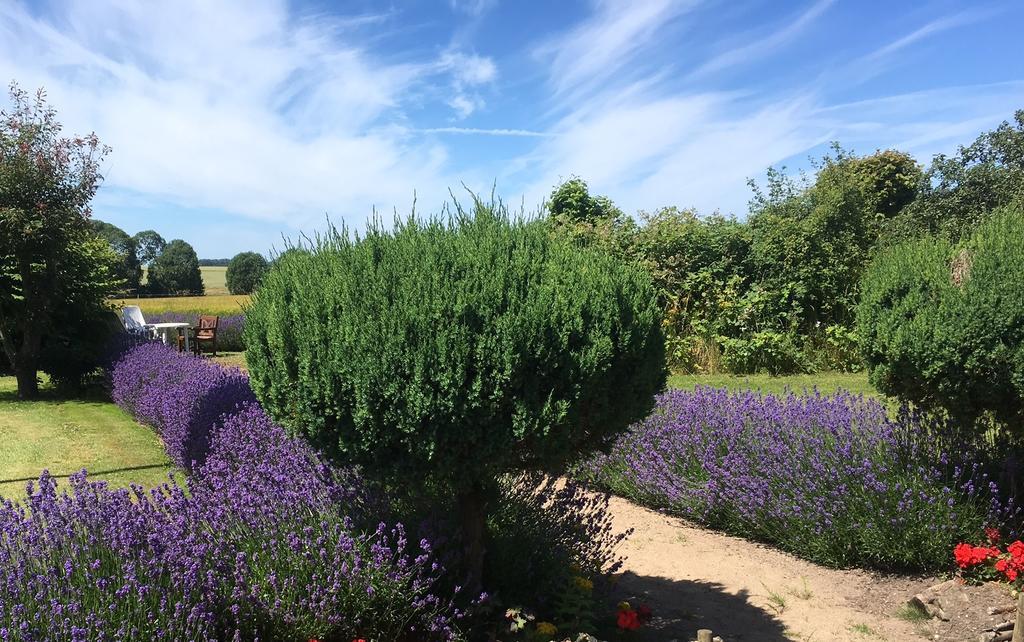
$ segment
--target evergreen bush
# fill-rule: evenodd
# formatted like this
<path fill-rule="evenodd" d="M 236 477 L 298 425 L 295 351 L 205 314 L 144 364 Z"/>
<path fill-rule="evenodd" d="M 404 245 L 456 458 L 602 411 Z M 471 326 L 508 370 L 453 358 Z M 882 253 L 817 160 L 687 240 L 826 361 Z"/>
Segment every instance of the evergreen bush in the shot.
<path fill-rule="evenodd" d="M 955 245 L 944 239 L 925 238 L 900 245 L 879 256 L 865 275 L 857 323 L 872 383 L 882 392 L 904 398 L 924 407 L 942 409 L 965 425 L 990 412 L 999 421 L 1018 424 L 1024 412 L 1024 291 L 1024 207 L 1018 204 L 993 213 L 965 242 Z"/>
<path fill-rule="evenodd" d="M 253 391 L 273 418 L 341 460 L 359 463 L 368 474 L 389 477 L 405 484 L 429 481 L 456 497 L 462 522 L 470 589 L 479 583 L 486 505 L 503 473 L 519 469 L 551 469 L 603 445 L 653 408 L 653 396 L 665 382 L 664 347 L 659 310 L 650 278 L 641 270 L 600 251 L 581 248 L 550 232 L 547 222 L 513 219 L 501 204 L 476 202 L 473 213 L 458 208 L 452 216 L 399 221 L 392 232 L 373 222 L 362 239 L 333 229 L 311 252 L 284 253 L 266 277 L 247 312 L 245 341 Z"/>

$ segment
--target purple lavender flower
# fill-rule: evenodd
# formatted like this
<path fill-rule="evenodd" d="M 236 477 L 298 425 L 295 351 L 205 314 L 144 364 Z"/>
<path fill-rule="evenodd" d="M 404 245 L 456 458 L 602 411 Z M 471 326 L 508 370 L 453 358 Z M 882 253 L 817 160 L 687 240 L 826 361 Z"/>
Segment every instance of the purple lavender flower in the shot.
<path fill-rule="evenodd" d="M 84 472 L 71 477 L 70 492 L 58 493 L 55 481 L 45 472 L 29 489 L 24 503 L 0 503 L 0 628 L 9 640 L 27 641 L 57 639 L 180 640 L 353 638 L 447 640 L 458 638 L 451 598 L 433 594 L 440 573 L 426 542 L 412 550 L 401 525 L 358 528 L 365 499 L 354 474 L 332 468 L 304 443 L 291 439 L 254 404 L 246 404 L 212 429 L 209 454 L 183 488 L 173 481 L 148 493 L 139 488 L 111 490 L 102 482 L 88 482 Z"/>
<path fill-rule="evenodd" d="M 142 422 L 155 428 L 162 438 L 169 456 L 175 464 L 189 471 L 205 458 L 212 426 L 227 413 L 255 400 L 246 375 L 238 369 L 227 369 L 201 358 L 177 352 L 174 348 L 150 341 L 128 351 L 115 363 L 111 371 L 112 395 L 113 401 Z"/>
<path fill-rule="evenodd" d="M 671 391 L 660 396 L 654 413 L 623 436 L 607 455 L 599 455 L 578 467 L 578 477 L 634 500 L 736 534 L 772 543 L 811 560 L 838 566 L 857 565 L 892 569 L 944 569 L 954 543 L 979 539 L 985 527 L 1010 519 L 1012 510 L 999 504 L 996 490 L 982 483 L 979 467 L 968 464 L 970 451 L 942 452 L 922 417 L 905 414 L 893 421 L 879 403 L 846 394 L 773 396 L 700 387 L 691 392 Z"/>

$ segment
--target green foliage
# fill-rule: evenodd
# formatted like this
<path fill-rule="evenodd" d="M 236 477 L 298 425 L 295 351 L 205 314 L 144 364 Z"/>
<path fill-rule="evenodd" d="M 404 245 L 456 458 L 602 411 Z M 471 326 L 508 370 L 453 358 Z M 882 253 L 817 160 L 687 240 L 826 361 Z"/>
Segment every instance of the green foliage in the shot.
<path fill-rule="evenodd" d="M 858 158 L 853 157 L 848 160 L 850 170 L 858 182 L 867 201 L 869 211 L 874 212 L 877 219 L 888 219 L 894 217 L 916 198 L 923 174 L 915 159 L 906 153 L 895 150 L 884 150 L 872 155 Z"/>
<path fill-rule="evenodd" d="M 631 254 L 652 274 L 664 311 L 664 325 L 667 336 L 669 361 L 674 369 L 687 372 L 714 371 L 721 368 L 719 337 L 740 331 L 741 320 L 738 300 L 750 282 L 749 256 L 751 239 L 749 227 L 733 219 L 717 215 L 701 218 L 693 211 L 668 207 L 650 214 L 641 212 L 642 224 L 632 239 Z"/>
<path fill-rule="evenodd" d="M 177 294 L 200 295 L 204 294 L 204 287 L 196 253 L 191 245 L 180 239 L 171 241 L 150 265 L 147 277 L 149 291 L 160 294 Z"/>
<path fill-rule="evenodd" d="M 543 618 L 565 622 L 573 616 L 582 617 L 586 615 L 585 607 L 593 605 L 592 585 L 620 567 L 621 561 L 614 552 L 629 533 L 613 533 L 607 496 L 601 496 L 570 480 L 559 481 L 533 474 L 523 474 L 504 478 L 488 519 L 488 541 L 487 586 L 508 605 L 528 606 L 542 611 L 537 614 Z M 581 591 L 579 587 L 573 588 L 575 578 L 586 579 L 592 590 Z M 558 603 L 567 592 L 572 592 L 573 599 Z M 576 623 L 577 629 L 587 628 Z"/>
<path fill-rule="evenodd" d="M 140 265 L 149 265 L 162 253 L 166 246 L 166 242 L 161 235 L 152 230 L 145 230 L 138 233 L 132 237 L 137 249 L 137 255 Z"/>
<path fill-rule="evenodd" d="M 118 227 L 97 219 L 91 219 L 90 224 L 94 233 L 109 243 L 118 259 L 114 275 L 122 282 L 122 287 L 129 291 L 138 291 L 140 284 L 142 273 L 141 263 L 138 256 L 139 250 L 136 240 Z"/>
<path fill-rule="evenodd" d="M 46 104 L 45 94 L 40 90 L 33 100 L 13 83 L 10 91 L 11 107 L 0 115 L 0 347 L 18 377 L 19 397 L 28 398 L 38 396 L 37 373 L 44 339 L 54 332 L 61 331 L 69 320 L 56 318 L 67 310 L 96 311 L 104 295 L 111 292 L 114 284 L 101 261 L 97 269 L 82 270 L 82 257 L 100 251 L 89 239 L 96 240 L 89 228 L 90 202 L 100 182 L 99 163 L 107 151 L 95 136 L 64 138 L 54 110 Z M 72 318 L 71 323 L 90 319 Z"/>
<path fill-rule="evenodd" d="M 1018 204 L 991 213 L 967 240 L 956 246 L 946 239 L 925 238 L 904 243 L 879 256 L 865 276 L 862 301 L 858 313 L 858 326 L 872 383 L 882 392 L 907 399 L 923 407 L 942 409 L 968 426 L 987 412 L 1006 424 L 1017 425 L 1024 416 L 1024 297 L 1020 296 L 1024 275 L 1024 207 Z"/>
<path fill-rule="evenodd" d="M 760 331 L 746 337 L 735 338 L 721 337 L 723 364 L 728 371 L 739 373 L 765 373 L 776 375 L 806 371 L 802 353 L 790 335 L 776 332 Z"/>
<path fill-rule="evenodd" d="M 254 252 L 242 252 L 233 257 L 229 263 L 226 272 L 226 282 L 229 292 L 234 295 L 241 294 L 251 294 L 258 286 L 269 266 L 268 262 L 261 254 Z"/>
<path fill-rule="evenodd" d="M 590 196 L 587 182 L 577 177 L 573 177 L 557 186 L 553 191 L 547 206 L 550 217 L 574 223 L 583 222 L 593 223 L 597 221 L 622 217 L 623 213 L 610 199 L 604 196 Z"/>
<path fill-rule="evenodd" d="M 548 215 L 556 231 L 579 244 L 597 247 L 616 255 L 622 256 L 627 254 L 631 236 L 635 232 L 635 222 L 623 213 L 610 199 L 604 196 L 591 196 L 586 182 L 576 176 L 556 186 L 546 206 Z"/>
<path fill-rule="evenodd" d="M 938 234 L 948 237 L 955 242 L 970 235 L 971 231 L 992 211 L 1024 197 L 1024 109 L 1014 114 L 1014 122 L 1004 122 L 994 130 L 982 134 L 970 145 L 960 148 L 954 156 L 937 155 L 922 179 L 918 196 L 893 223 L 890 234 L 898 240 L 926 234 Z"/>
<path fill-rule="evenodd" d="M 363 239 L 333 230 L 311 251 L 281 255 L 253 297 L 244 332 L 252 389 L 274 419 L 305 437 L 339 460 L 361 464 L 367 475 L 403 480 L 423 480 L 455 497 L 462 528 L 469 592 L 481 588 L 487 503 L 502 475 L 512 470 L 556 468 L 584 452 L 602 446 L 653 408 L 653 395 L 665 385 L 664 344 L 654 291 L 647 274 L 603 252 L 579 247 L 552 233 L 548 222 L 512 220 L 501 204 L 476 202 L 472 214 L 459 208 L 454 217 L 397 221 L 391 232 L 372 222 Z"/>
<path fill-rule="evenodd" d="M 753 235 L 752 258 L 754 272 L 760 286 L 767 291 L 774 305 L 762 312 L 766 321 L 774 321 L 782 331 L 806 334 L 819 324 L 846 324 L 851 322 L 858 295 L 859 279 L 877 237 L 873 227 L 873 201 L 865 196 L 864 183 L 852 158 L 837 147 L 834 157 L 825 157 L 814 184 L 801 188 L 779 172 L 769 171 L 767 195 L 757 192 L 752 204 L 750 223 Z"/>
<path fill-rule="evenodd" d="M 87 238 L 68 247 L 63 262 L 66 269 L 78 277 L 66 283 L 61 304 L 52 313 L 52 324 L 43 339 L 40 355 L 40 369 L 48 374 L 52 383 L 62 390 L 77 392 L 104 363 L 114 336 L 123 329 L 117 316 L 104 297 L 120 284 L 119 273 L 124 266 L 123 259 L 101 238 Z"/>
<path fill-rule="evenodd" d="M 285 254 L 268 274 L 248 310 L 245 335 L 252 388 L 274 418 L 345 459 L 359 461 L 369 471 L 403 473 L 404 480 L 430 476 L 456 488 L 491 483 L 505 470 L 558 464 L 586 449 L 599 446 L 652 408 L 652 395 L 664 385 L 663 345 L 652 288 L 646 275 L 602 253 L 578 249 L 551 235 L 544 222 L 512 222 L 503 206 L 478 202 L 472 214 L 460 210 L 452 219 L 400 220 L 392 233 L 373 223 L 362 240 L 333 230 L 312 252 Z"/>

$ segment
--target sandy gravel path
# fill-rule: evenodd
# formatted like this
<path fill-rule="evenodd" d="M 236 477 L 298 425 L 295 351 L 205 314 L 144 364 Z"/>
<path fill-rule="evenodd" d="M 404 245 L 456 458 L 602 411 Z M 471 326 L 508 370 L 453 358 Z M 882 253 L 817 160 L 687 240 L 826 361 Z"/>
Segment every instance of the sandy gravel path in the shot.
<path fill-rule="evenodd" d="M 922 627 L 894 616 L 907 598 L 938 581 L 933 578 L 888 578 L 861 571 L 840 571 L 827 569 L 761 545 L 688 525 L 684 522 L 637 506 L 620 498 L 612 498 L 611 510 L 616 529 L 634 528 L 635 532 L 620 550 L 627 560 L 618 584 L 619 592 L 650 605 L 657 617 L 642 639 L 652 641 L 691 640 L 698 628 L 709 628 L 729 642 L 924 640 Z"/>

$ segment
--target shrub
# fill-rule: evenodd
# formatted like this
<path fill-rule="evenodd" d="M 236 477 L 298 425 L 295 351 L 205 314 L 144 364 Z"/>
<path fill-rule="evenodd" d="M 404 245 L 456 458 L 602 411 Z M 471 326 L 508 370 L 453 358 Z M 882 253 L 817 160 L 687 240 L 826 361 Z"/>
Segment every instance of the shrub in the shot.
<path fill-rule="evenodd" d="M 358 502 L 358 491 L 350 488 L 351 476 L 338 475 L 301 442 L 290 439 L 255 406 L 247 406 L 216 430 L 209 458 L 185 488 L 173 482 L 147 495 L 139 488 L 110 490 L 103 483 L 87 482 L 84 473 L 71 477 L 71 494 L 58 494 L 53 478 L 45 472 L 23 506 L 6 500 L 0 507 L 0 631 L 12 642 L 49 639 L 178 640 L 251 639 L 296 640 L 320 639 L 456 640 L 456 613 L 449 599 L 431 593 L 441 570 L 433 561 L 426 541 L 410 547 L 401 526 L 363 529 L 342 508 Z"/>
<path fill-rule="evenodd" d="M 1002 123 L 993 130 L 981 133 L 972 144 L 960 147 L 955 154 L 948 156 L 941 154 L 934 157 L 927 171 L 921 179 L 917 198 L 893 220 L 888 235 L 895 239 L 924 234 L 936 234 L 957 241 L 968 237 L 978 224 L 987 219 L 990 214 L 1024 196 L 1024 109 L 1015 112 L 1013 119 Z"/>
<path fill-rule="evenodd" d="M 660 316 L 649 279 L 641 271 L 601 252 L 578 248 L 551 234 L 547 225 L 538 221 L 512 221 L 502 206 L 477 203 L 474 215 L 462 211 L 448 220 L 405 220 L 388 233 L 373 223 L 359 241 L 336 231 L 325 237 L 313 252 L 284 255 L 265 279 L 247 312 L 245 339 L 254 392 L 272 417 L 342 460 L 362 463 L 368 474 L 430 481 L 458 496 L 471 587 L 479 583 L 487 497 L 502 474 L 514 469 L 556 466 L 582 450 L 599 446 L 651 409 L 653 393 L 664 385 L 664 342 L 659 329 Z"/>
<path fill-rule="evenodd" d="M 1017 519 L 1012 511 L 999 506 L 994 487 L 961 447 L 940 448 L 934 436 L 940 430 L 907 413 L 893 422 L 879 403 L 847 395 L 771 396 L 698 387 L 694 392 L 672 391 L 661 395 L 656 412 L 625 435 L 607 455 L 598 455 L 576 471 L 580 477 L 614 493 L 730 533 L 771 543 L 806 559 L 833 566 L 861 566 L 894 570 L 938 570 L 946 567 L 953 544 L 981 537 L 986 526 Z"/>
<path fill-rule="evenodd" d="M 803 361 L 803 356 L 791 336 L 782 333 L 765 331 L 754 333 L 748 337 L 740 338 L 720 337 L 723 348 L 722 353 L 722 363 L 730 373 L 760 373 L 764 372 L 774 375 L 805 371 L 806 367 Z"/>
<path fill-rule="evenodd" d="M 47 373 L 53 385 L 65 392 L 78 392 L 84 385 L 102 379 L 102 371 L 112 342 L 123 333 L 123 327 L 117 316 L 104 305 L 91 306 L 77 305 L 69 302 L 68 307 L 56 312 L 58 326 L 45 337 L 40 356 L 40 369 Z"/>
<path fill-rule="evenodd" d="M 150 265 L 147 274 L 147 287 L 150 292 L 160 294 L 176 294 L 199 295 L 204 294 L 204 286 L 198 262 L 198 258 L 192 246 L 180 239 L 176 239 L 167 244 Z"/>
<path fill-rule="evenodd" d="M 245 351 L 244 334 L 245 315 L 241 314 L 219 315 L 217 335 L 217 344 L 218 350 L 231 351 Z M 198 324 L 198 317 L 203 314 L 212 314 L 208 312 L 175 311 L 158 313 L 145 316 L 148 323 L 176 322 L 183 322 L 188 323 L 194 327 Z"/>
<path fill-rule="evenodd" d="M 114 365 L 111 372 L 112 396 L 115 403 L 159 433 L 169 456 L 174 463 L 190 472 L 197 463 L 202 463 L 207 453 L 212 428 L 224 414 L 234 410 L 242 404 L 255 401 L 245 374 L 238 370 L 225 368 L 198 357 L 178 352 L 173 348 L 153 341 L 129 350 Z"/>
<path fill-rule="evenodd" d="M 269 264 L 261 254 L 254 252 L 242 252 L 233 257 L 227 267 L 226 274 L 226 284 L 230 294 L 251 294 L 259 284 L 268 268 Z"/>
<path fill-rule="evenodd" d="M 1024 280 L 1024 203 L 993 214 L 959 247 L 944 240 L 922 239 L 900 245 L 878 257 L 865 276 L 858 316 L 858 328 L 872 383 L 881 391 L 925 407 L 942 409 L 967 426 L 988 411 L 1005 424 L 1018 425 L 1024 414 L 1024 301 L 1020 288 Z"/>
<path fill-rule="evenodd" d="M 488 523 L 488 587 L 510 606 L 528 605 L 545 617 L 557 618 L 558 600 L 571 587 L 575 576 L 591 582 L 618 571 L 623 562 L 614 551 L 629 533 L 614 532 L 608 510 L 609 497 L 591 492 L 572 480 L 563 483 L 539 475 L 526 473 L 505 478 Z"/>

